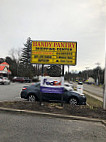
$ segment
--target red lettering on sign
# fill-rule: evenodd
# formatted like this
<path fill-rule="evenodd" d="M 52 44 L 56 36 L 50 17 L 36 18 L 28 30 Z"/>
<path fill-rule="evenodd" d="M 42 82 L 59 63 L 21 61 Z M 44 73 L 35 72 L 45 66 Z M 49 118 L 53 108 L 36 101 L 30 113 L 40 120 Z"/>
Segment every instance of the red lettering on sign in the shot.
<path fill-rule="evenodd" d="M 33 44 L 33 46 L 37 46 L 37 42 L 34 41 Z"/>
<path fill-rule="evenodd" d="M 60 43 L 55 42 L 57 43 L 55 43 L 54 41 L 54 47 L 60 47 Z"/>
<path fill-rule="evenodd" d="M 38 42 L 38 46 L 40 47 L 40 42 Z"/>
<path fill-rule="evenodd" d="M 52 43 L 49 42 L 49 47 L 51 47 Z"/>
<path fill-rule="evenodd" d="M 61 47 L 64 47 L 64 43 L 61 42 Z"/>
<path fill-rule="evenodd" d="M 65 47 L 67 47 L 67 43 L 65 43 Z"/>
<path fill-rule="evenodd" d="M 57 43 L 57 47 L 60 47 L 60 43 Z"/>
<path fill-rule="evenodd" d="M 76 43 L 72 43 L 73 49 L 75 47 Z"/>
<path fill-rule="evenodd" d="M 54 48 L 55 46 L 55 41 L 54 43 Z"/>
<path fill-rule="evenodd" d="M 41 47 L 44 47 L 44 42 L 41 42 Z"/>
<path fill-rule="evenodd" d="M 48 47 L 48 42 L 45 42 L 45 47 Z"/>
<path fill-rule="evenodd" d="M 71 47 L 71 43 L 68 43 L 68 47 Z"/>

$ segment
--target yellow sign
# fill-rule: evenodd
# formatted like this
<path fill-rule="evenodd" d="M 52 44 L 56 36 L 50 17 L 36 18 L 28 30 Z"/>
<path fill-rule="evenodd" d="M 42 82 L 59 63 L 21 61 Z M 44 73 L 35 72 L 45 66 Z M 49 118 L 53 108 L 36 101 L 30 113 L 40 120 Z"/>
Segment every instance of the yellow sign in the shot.
<path fill-rule="evenodd" d="M 76 61 L 77 47 L 77 42 L 66 42 L 61 41 L 57 42 L 53 41 L 32 41 L 32 48 L 31 59 L 31 63 L 44 64 L 55 64 L 72 65 L 76 65 Z"/>

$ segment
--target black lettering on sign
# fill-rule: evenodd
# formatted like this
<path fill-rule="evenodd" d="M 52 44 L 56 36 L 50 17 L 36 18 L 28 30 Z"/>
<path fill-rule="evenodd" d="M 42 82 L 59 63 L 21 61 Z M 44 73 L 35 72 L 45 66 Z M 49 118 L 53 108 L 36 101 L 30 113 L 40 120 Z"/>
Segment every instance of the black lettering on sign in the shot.
<path fill-rule="evenodd" d="M 35 55 L 34 58 L 38 58 L 38 55 Z"/>
<path fill-rule="evenodd" d="M 61 56 L 57 56 L 57 58 L 62 59 L 66 59 L 66 57 Z"/>
<path fill-rule="evenodd" d="M 39 59 L 38 62 L 49 62 L 49 60 L 47 59 Z"/>
<path fill-rule="evenodd" d="M 61 62 L 65 62 L 65 60 L 60 60 Z"/>
<path fill-rule="evenodd" d="M 68 63 L 72 63 L 72 61 L 67 61 Z"/>
<path fill-rule="evenodd" d="M 36 50 L 39 50 L 39 47 L 36 47 Z"/>
<path fill-rule="evenodd" d="M 68 57 L 68 59 L 74 59 L 72 57 Z"/>
<path fill-rule="evenodd" d="M 52 56 L 43 56 L 46 58 L 52 58 Z"/>
<path fill-rule="evenodd" d="M 40 57 L 41 58 L 43 58 L 42 54 Z"/>

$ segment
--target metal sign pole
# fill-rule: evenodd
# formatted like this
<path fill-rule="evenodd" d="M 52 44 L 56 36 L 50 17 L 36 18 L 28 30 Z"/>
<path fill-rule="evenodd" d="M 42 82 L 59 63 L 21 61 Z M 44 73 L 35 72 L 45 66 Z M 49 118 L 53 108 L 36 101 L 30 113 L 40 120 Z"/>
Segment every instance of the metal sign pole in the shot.
<path fill-rule="evenodd" d="M 63 92 L 61 95 L 61 106 L 63 106 Z M 64 77 L 64 65 L 62 65 L 62 77 Z"/>
<path fill-rule="evenodd" d="M 40 105 L 42 105 L 42 92 L 40 90 Z M 44 64 L 42 64 L 42 68 L 41 77 L 43 77 L 44 71 Z"/>
<path fill-rule="evenodd" d="M 104 91 L 102 92 L 104 92 L 103 96 L 104 94 L 103 99 L 103 109 L 106 110 L 106 55 L 105 57 L 105 64 L 104 77 L 104 88 L 103 86 Z"/>
<path fill-rule="evenodd" d="M 69 64 L 68 67 L 68 83 L 70 81 L 69 72 Z"/>

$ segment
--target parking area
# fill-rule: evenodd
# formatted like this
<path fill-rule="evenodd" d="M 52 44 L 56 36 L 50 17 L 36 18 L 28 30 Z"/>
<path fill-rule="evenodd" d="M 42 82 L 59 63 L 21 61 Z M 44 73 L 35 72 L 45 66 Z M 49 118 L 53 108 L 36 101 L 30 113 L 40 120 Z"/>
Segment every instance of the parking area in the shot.
<path fill-rule="evenodd" d="M 22 100 L 20 101 L 24 100 L 20 98 L 20 92 L 23 86 L 29 85 L 33 83 L 12 83 L 9 85 L 0 85 L 0 101 L 15 101 Z"/>

